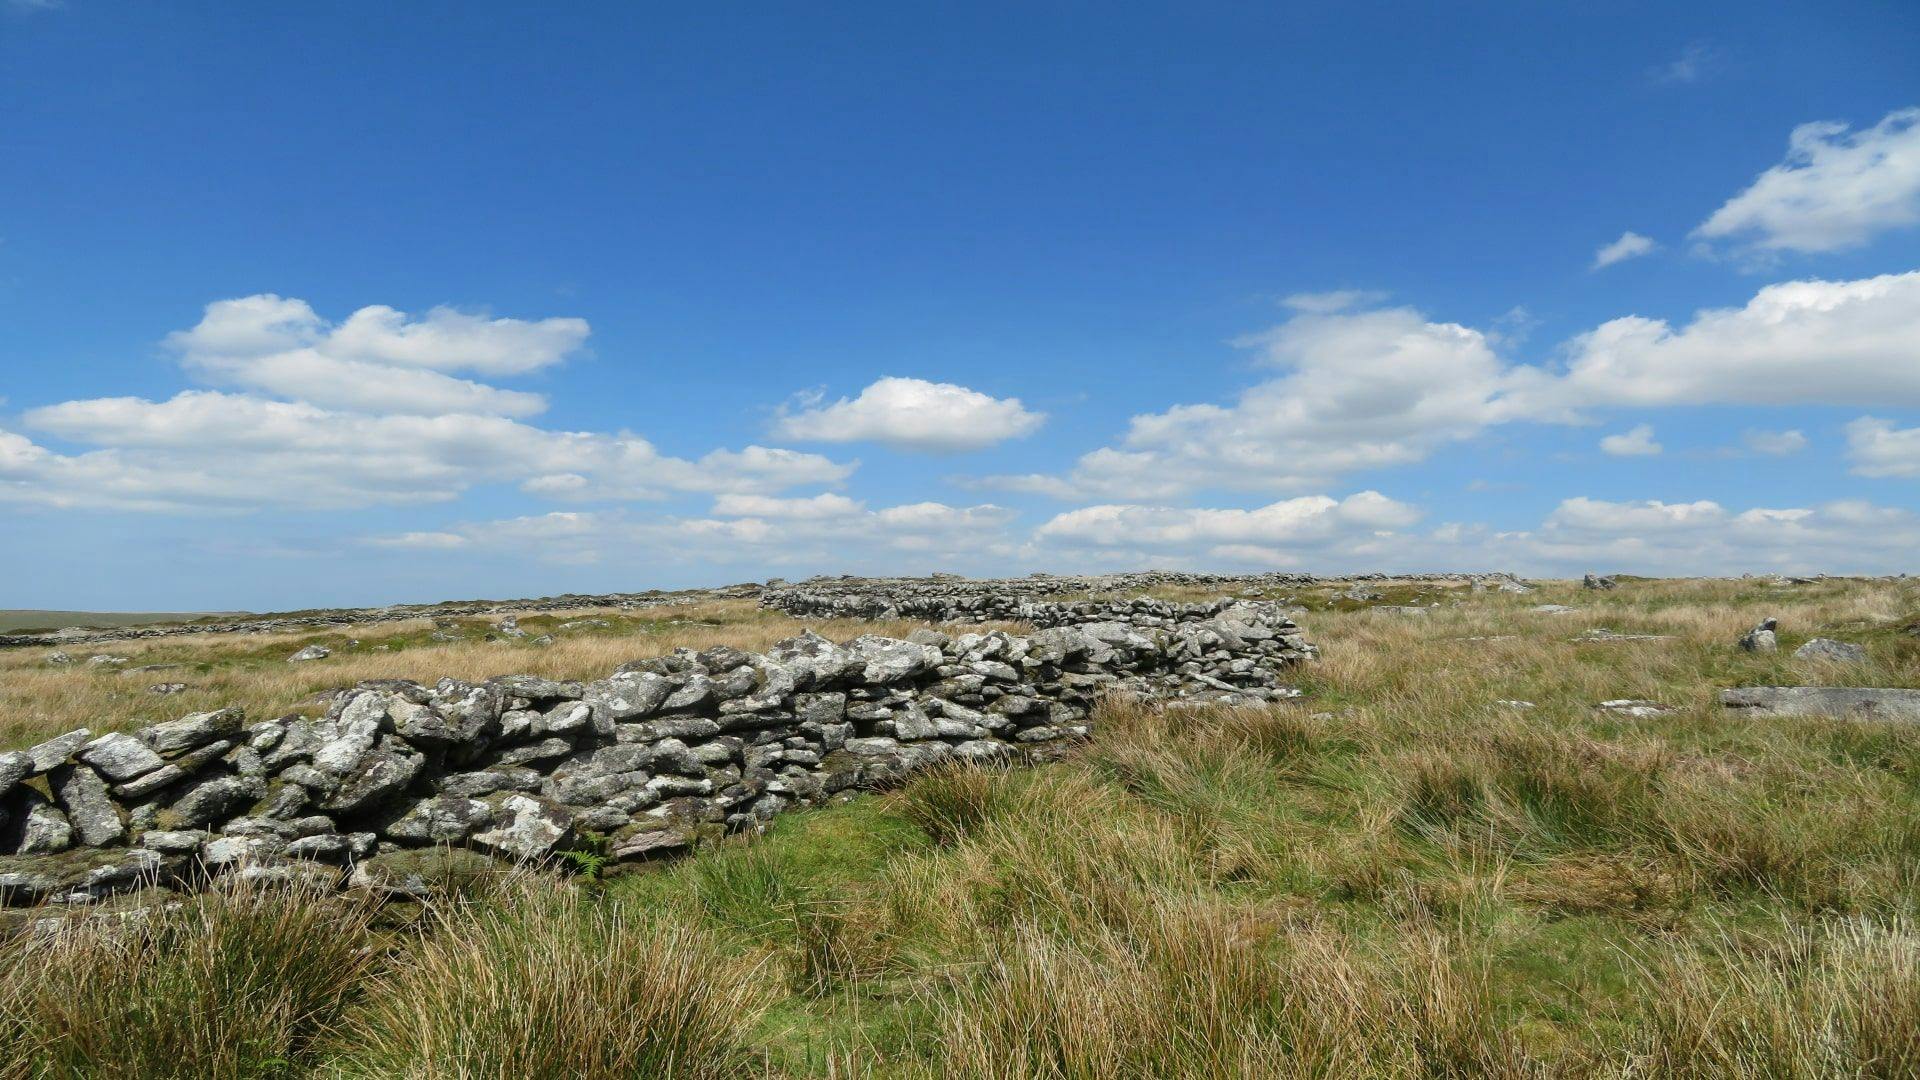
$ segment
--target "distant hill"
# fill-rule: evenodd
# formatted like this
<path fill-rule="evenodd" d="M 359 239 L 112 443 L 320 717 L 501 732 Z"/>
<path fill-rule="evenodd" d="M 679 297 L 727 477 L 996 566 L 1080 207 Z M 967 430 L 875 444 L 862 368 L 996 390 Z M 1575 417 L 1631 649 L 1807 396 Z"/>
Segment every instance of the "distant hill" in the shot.
<path fill-rule="evenodd" d="M 199 612 L 177 613 L 150 612 L 138 613 L 68 611 L 25 609 L 0 609 L 0 634 L 32 630 L 54 630 L 68 627 L 105 628 L 186 622 L 215 615 L 225 616 L 245 613 L 229 612 Z"/>

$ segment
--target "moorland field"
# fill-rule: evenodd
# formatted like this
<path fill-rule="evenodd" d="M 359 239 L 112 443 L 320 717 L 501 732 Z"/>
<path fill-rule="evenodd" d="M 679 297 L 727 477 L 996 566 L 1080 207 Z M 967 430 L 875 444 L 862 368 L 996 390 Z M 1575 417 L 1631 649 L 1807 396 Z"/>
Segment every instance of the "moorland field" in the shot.
<path fill-rule="evenodd" d="M 1164 709 L 1115 699 L 1096 712 L 1094 738 L 1062 761 L 1019 769 L 945 769 L 717 843 L 679 860 L 613 867 L 596 861 L 461 877 L 420 905 L 250 890 L 114 899 L 89 911 L 0 911 L 0 1076 L 955 1077 L 1909 1077 L 1920 1068 L 1920 725 L 1876 720 L 1766 717 L 1722 708 L 1717 690 L 1744 685 L 1920 686 L 1920 583 L 1830 578 L 1797 585 L 1761 580 L 1624 580 L 1610 592 L 1550 581 L 1523 595 L 1440 583 L 1385 584 L 1359 600 L 1337 585 L 1276 588 L 1268 598 L 1291 600 L 1322 659 L 1298 670 L 1299 700 L 1261 708 Z M 392 623 L 307 634 L 177 637 L 79 646 L 65 665 L 39 647 L 0 651 L 0 747 L 18 747 L 77 726 L 115 731 L 233 703 L 257 717 L 324 708 L 324 691 L 362 680 L 527 673 L 581 679 L 678 646 L 763 648 L 808 626 L 832 638 L 912 630 L 907 623 L 808 623 L 734 599 L 686 606 L 522 616 L 523 638 L 489 635 L 492 618 Z M 1864 645 L 1864 662 L 1799 661 L 1792 649 L 1816 635 Z M 1742 652 L 1736 638 L 1767 616 L 1780 619 L 1778 653 Z M 290 665 L 287 656 L 312 643 L 332 649 L 325 661 Z M 1600 708 L 1622 698 L 1668 708 Z"/>

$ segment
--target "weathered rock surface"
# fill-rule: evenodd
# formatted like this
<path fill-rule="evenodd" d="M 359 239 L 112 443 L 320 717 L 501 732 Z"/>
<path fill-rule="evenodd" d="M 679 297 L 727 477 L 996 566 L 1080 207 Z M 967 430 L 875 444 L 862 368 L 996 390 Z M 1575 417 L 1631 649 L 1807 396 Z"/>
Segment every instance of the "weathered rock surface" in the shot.
<path fill-rule="evenodd" d="M 1744 651 L 1758 653 L 1775 653 L 1778 649 L 1777 633 L 1778 620 L 1774 618 L 1767 618 L 1750 630 L 1739 639 L 1737 644 Z"/>
<path fill-rule="evenodd" d="M 1788 686 L 1784 687 L 1753 687 L 1729 689 L 1721 692 L 1721 703 L 1728 708 L 1746 710 L 1762 715 L 1847 717 L 1920 722 L 1920 690 L 1908 689 Z"/>
<path fill-rule="evenodd" d="M 1816 637 L 1797 648 L 1792 655 L 1796 660 L 1808 660 L 1835 663 L 1864 663 L 1867 658 L 1866 650 L 1861 645 Z"/>

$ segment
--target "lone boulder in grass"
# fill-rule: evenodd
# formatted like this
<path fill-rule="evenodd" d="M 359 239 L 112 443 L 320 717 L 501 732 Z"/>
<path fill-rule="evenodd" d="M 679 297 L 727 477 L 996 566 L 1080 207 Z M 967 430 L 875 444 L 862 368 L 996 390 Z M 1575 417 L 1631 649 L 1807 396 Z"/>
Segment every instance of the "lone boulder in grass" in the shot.
<path fill-rule="evenodd" d="M 1745 651 L 1759 653 L 1775 653 L 1779 648 L 1776 634 L 1778 620 L 1774 618 L 1767 618 L 1743 635 L 1738 642 L 1739 647 Z"/>
<path fill-rule="evenodd" d="M 1793 652 L 1794 659 L 1844 663 L 1864 663 L 1867 658 L 1866 650 L 1860 645 L 1823 638 L 1813 638 Z"/>
<path fill-rule="evenodd" d="M 304 647 L 288 658 L 288 662 L 303 662 L 314 661 L 327 658 L 331 654 L 331 650 L 321 645 L 315 644 Z"/>

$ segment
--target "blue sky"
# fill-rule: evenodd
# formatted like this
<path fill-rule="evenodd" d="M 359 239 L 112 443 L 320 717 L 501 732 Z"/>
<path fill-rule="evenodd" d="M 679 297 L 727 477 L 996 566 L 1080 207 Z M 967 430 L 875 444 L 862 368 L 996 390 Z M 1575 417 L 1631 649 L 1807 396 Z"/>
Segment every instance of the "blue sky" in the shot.
<path fill-rule="evenodd" d="M 1225 570 L 1512 569 L 1531 574 L 1909 570 L 1920 532 L 1920 11 L 1904 2 L 1745 4 L 951 5 L 322 5 L 308 9 L 0 0 L 0 545 L 7 607 L 264 608 L 699 584 L 824 572 L 1026 573 L 1160 565 Z"/>

